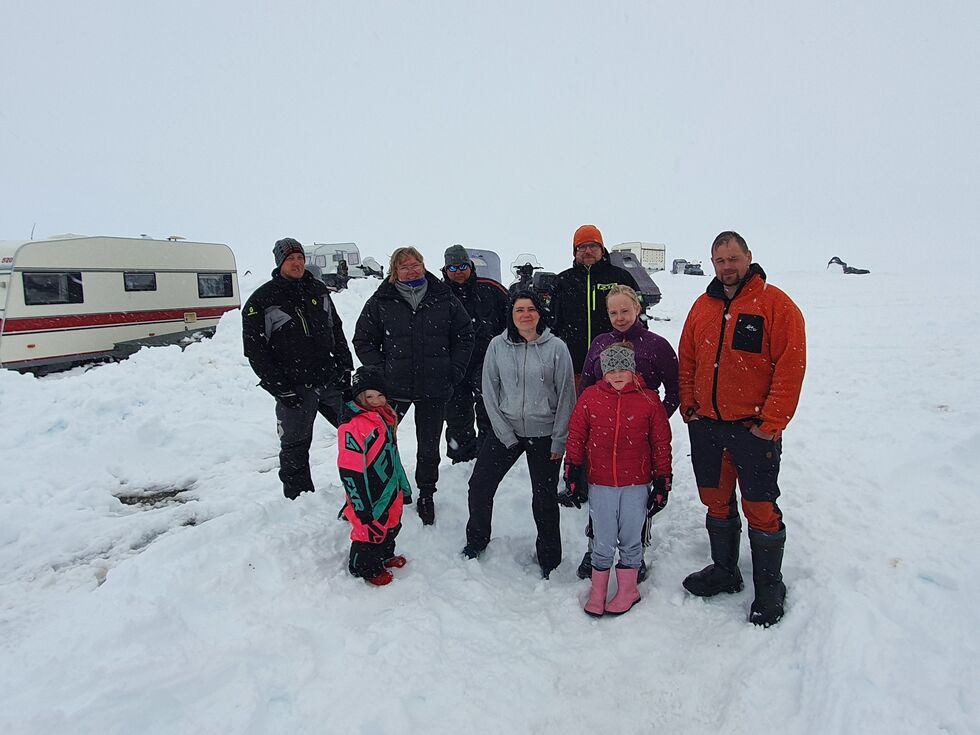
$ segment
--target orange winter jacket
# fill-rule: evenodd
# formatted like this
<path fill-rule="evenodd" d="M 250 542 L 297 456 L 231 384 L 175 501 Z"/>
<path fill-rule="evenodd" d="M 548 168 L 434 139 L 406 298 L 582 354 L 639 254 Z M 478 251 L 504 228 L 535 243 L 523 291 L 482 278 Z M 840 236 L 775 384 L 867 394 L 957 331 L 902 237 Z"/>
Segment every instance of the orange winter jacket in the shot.
<path fill-rule="evenodd" d="M 766 283 L 764 270 L 756 264 L 751 264 L 748 276 L 732 299 L 728 301 L 721 283 L 713 278 L 706 292 L 694 302 L 682 332 L 679 354 L 680 409 L 683 415 L 695 414 L 714 419 L 728 421 L 752 419 L 761 422 L 760 429 L 778 437 L 791 419 L 798 405 L 806 364 L 805 324 L 801 311 L 783 291 Z"/>

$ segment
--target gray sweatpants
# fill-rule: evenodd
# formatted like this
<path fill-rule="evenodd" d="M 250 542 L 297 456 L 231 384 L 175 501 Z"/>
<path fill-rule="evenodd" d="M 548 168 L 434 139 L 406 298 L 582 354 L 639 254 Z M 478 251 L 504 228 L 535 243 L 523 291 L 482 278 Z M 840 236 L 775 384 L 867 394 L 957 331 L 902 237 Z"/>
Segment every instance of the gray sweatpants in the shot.
<path fill-rule="evenodd" d="M 611 568 L 617 547 L 619 551 L 619 566 L 626 568 L 639 568 L 642 561 L 642 533 L 647 510 L 648 489 L 646 485 L 638 485 L 622 487 L 612 487 L 597 485 L 589 485 L 589 507 L 594 536 L 592 556 L 593 569 L 604 570 Z"/>

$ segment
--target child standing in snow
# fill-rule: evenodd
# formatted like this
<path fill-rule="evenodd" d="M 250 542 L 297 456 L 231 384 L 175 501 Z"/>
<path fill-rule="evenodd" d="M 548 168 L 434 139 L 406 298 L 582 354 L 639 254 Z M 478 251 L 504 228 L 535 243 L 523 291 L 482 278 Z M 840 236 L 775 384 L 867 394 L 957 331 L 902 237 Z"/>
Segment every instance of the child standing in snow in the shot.
<path fill-rule="evenodd" d="M 353 375 L 351 391 L 355 399 L 345 405 L 344 423 L 338 427 L 338 465 L 347 500 L 343 513 L 351 525 L 351 545 L 349 567 L 351 574 L 377 586 L 387 585 L 394 579 L 389 569 L 403 567 L 406 563 L 406 557 L 394 554 L 396 536 L 400 529 L 403 504 L 411 502 L 411 489 L 398 454 L 395 435 L 397 417 L 387 403 L 383 376 L 378 370 L 362 367 Z"/>
<path fill-rule="evenodd" d="M 559 503 L 578 506 L 587 498 L 594 535 L 590 594 L 584 609 L 587 614 L 598 617 L 607 612 L 616 615 L 624 613 L 640 600 L 637 577 L 642 558 L 642 532 L 645 519 L 660 511 L 666 505 L 671 482 L 671 432 L 665 411 L 657 393 L 646 388 L 642 376 L 637 374 L 635 352 L 629 343 L 615 343 L 599 354 L 603 380 L 587 388 L 579 398 L 570 420 L 565 469 L 566 490 L 559 495 Z M 606 599 L 611 568 L 617 548 L 620 556 L 616 567 L 617 593 L 607 604 Z M 588 488 L 579 487 L 580 467 L 587 462 Z"/>

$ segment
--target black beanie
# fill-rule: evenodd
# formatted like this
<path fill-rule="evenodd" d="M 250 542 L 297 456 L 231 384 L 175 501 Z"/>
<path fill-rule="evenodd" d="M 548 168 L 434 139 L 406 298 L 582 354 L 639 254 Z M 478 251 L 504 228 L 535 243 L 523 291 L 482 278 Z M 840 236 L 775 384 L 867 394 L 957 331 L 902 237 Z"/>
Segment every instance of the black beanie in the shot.
<path fill-rule="evenodd" d="M 365 391 L 370 390 L 375 390 L 383 394 L 387 394 L 383 373 L 379 369 L 363 366 L 358 368 L 352 377 L 351 386 L 351 394 L 356 400 L 359 395 Z"/>
<path fill-rule="evenodd" d="M 468 252 L 462 245 L 456 244 L 446 249 L 444 255 L 446 268 L 451 265 L 456 266 L 466 264 L 472 266 L 472 260 Z"/>

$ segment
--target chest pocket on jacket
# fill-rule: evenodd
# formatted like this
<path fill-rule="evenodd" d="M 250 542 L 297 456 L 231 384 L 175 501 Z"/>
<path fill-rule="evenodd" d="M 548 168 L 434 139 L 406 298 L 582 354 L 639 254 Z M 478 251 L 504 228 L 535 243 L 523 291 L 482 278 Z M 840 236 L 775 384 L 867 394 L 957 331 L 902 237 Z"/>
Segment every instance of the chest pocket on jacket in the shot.
<path fill-rule="evenodd" d="M 740 314 L 737 319 L 732 340 L 732 349 L 755 353 L 762 353 L 764 330 L 764 317 L 760 315 L 748 314 Z"/>

